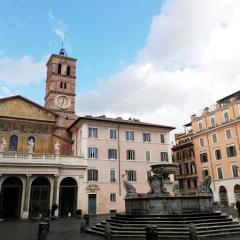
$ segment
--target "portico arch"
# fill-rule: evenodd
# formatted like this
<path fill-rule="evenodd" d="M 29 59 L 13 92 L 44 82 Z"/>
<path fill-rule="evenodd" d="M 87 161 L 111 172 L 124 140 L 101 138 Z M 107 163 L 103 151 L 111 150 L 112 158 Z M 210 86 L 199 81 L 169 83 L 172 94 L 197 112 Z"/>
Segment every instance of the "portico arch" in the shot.
<path fill-rule="evenodd" d="M 234 187 L 235 201 L 240 201 L 240 185 L 238 184 L 237 183 Z"/>
<path fill-rule="evenodd" d="M 77 204 L 77 187 L 78 189 L 77 183 L 75 179 L 71 177 L 67 177 L 63 179 L 60 184 L 59 201 L 59 212 L 60 216 L 65 217 L 63 216 L 68 216 L 68 215 L 70 212 L 72 216 L 75 215 L 76 208 Z"/>
<path fill-rule="evenodd" d="M 35 217 L 42 213 L 43 216 L 47 216 L 48 214 L 49 209 L 50 189 L 50 184 L 49 180 L 45 177 L 38 177 L 32 182 L 31 186 L 30 203 L 29 212 L 29 216 L 31 217 Z"/>
<path fill-rule="evenodd" d="M 20 216 L 21 203 L 22 193 L 23 184 L 21 180 L 17 177 L 7 177 L 3 182 L 1 187 L 0 202 L 0 208 L 1 214 L 3 219 L 10 218 L 8 219 L 15 218 L 19 218 Z"/>

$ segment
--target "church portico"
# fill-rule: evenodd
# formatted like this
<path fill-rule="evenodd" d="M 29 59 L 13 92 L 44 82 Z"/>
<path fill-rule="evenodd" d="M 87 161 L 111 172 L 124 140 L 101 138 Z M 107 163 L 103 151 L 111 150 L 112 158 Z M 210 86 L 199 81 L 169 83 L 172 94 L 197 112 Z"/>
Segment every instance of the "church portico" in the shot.
<path fill-rule="evenodd" d="M 0 167 L 1 171 L 0 182 L 0 207 L 2 218 L 20 218 L 25 219 L 31 217 L 36 217 L 40 214 L 47 215 L 53 204 L 57 204 L 59 208 L 55 213 L 56 216 L 67 216 L 70 211 L 73 216 L 77 208 L 81 208 L 83 205 L 80 200 L 80 189 L 85 189 L 86 181 L 85 182 L 86 163 L 84 159 L 79 157 L 64 156 L 58 155 L 51 155 L 37 154 L 37 157 L 33 154 L 1 153 L 0 154 Z M 13 201 L 9 201 L 12 199 L 16 199 Z M 71 202 L 70 206 L 67 202 Z"/>

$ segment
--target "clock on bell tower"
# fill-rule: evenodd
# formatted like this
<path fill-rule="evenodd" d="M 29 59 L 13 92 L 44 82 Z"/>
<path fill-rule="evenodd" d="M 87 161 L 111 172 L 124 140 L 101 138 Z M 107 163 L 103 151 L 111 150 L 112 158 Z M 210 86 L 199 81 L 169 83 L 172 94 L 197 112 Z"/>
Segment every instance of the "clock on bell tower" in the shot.
<path fill-rule="evenodd" d="M 65 50 L 62 48 L 58 54 L 52 54 L 49 59 L 47 63 L 47 72 L 46 87 L 45 104 L 45 108 L 54 112 L 58 114 L 57 134 L 61 135 L 65 135 L 66 130 L 76 118 L 75 113 L 75 91 L 76 69 L 76 59 L 67 56 Z"/>

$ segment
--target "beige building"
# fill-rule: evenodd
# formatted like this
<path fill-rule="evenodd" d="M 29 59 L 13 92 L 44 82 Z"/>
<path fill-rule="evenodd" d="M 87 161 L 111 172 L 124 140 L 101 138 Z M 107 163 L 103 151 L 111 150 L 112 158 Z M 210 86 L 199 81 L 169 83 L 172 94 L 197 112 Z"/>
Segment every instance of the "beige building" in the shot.
<path fill-rule="evenodd" d="M 127 175 L 128 181 L 131 181 L 139 193 L 145 193 L 149 191 L 149 185 L 147 182 L 147 172 L 150 168 L 150 165 L 161 162 L 171 162 L 171 151 L 169 135 L 170 131 L 175 128 L 171 127 L 141 122 L 136 119 L 123 120 L 122 118 L 118 118 L 114 119 L 103 116 L 97 117 L 85 116 L 87 117 L 80 117 L 68 128 L 72 132 L 73 148 L 74 155 L 79 156 L 83 154 L 87 162 L 88 168 L 88 178 L 86 192 L 88 201 L 85 201 L 85 208 L 92 214 L 97 213 L 99 214 L 108 212 L 112 209 L 119 211 L 124 211 L 124 198 L 126 193 L 122 183 L 122 176 L 127 170 Z"/>
<path fill-rule="evenodd" d="M 212 180 L 212 189 L 214 196 L 214 200 L 222 205 L 228 205 L 236 202 L 237 199 L 240 199 L 239 195 L 240 191 L 239 169 L 240 163 L 240 91 L 232 94 L 219 100 L 215 104 L 210 107 L 206 107 L 199 115 L 192 115 L 192 138 L 194 145 L 196 164 L 199 181 L 201 181 L 207 176 L 211 176 Z"/>

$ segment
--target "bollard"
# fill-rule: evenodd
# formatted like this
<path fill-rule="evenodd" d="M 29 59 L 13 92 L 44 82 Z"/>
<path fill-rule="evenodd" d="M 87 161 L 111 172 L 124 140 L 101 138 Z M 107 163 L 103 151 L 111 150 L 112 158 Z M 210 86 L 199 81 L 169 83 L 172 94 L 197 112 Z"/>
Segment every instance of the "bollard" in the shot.
<path fill-rule="evenodd" d="M 89 215 L 88 214 L 84 214 L 84 219 L 86 222 L 87 227 L 88 226 L 90 221 L 89 222 L 90 218 L 89 220 Z"/>
<path fill-rule="evenodd" d="M 190 235 L 190 240 L 198 240 L 197 233 L 195 225 L 191 223 L 189 226 L 189 235 L 190 233 L 189 237 Z"/>
<path fill-rule="evenodd" d="M 157 226 L 149 225 L 146 227 L 145 228 L 145 232 L 146 236 L 145 234 L 146 238 L 144 239 L 149 240 L 158 240 L 158 237 Z"/>
<path fill-rule="evenodd" d="M 47 230 L 46 228 L 47 232 L 48 233 L 49 233 L 50 227 L 50 218 L 44 218 L 44 222 L 48 223 L 47 224 Z"/>
<path fill-rule="evenodd" d="M 105 238 L 103 239 L 107 240 L 111 240 L 111 227 L 109 223 L 107 222 L 106 222 L 104 231 L 105 233 Z"/>
<path fill-rule="evenodd" d="M 39 223 L 38 232 L 38 240 L 46 240 L 47 234 L 47 223 L 45 222 L 41 222 Z"/>
<path fill-rule="evenodd" d="M 86 230 L 86 221 L 83 219 L 81 219 L 80 224 L 80 232 L 85 232 Z"/>

